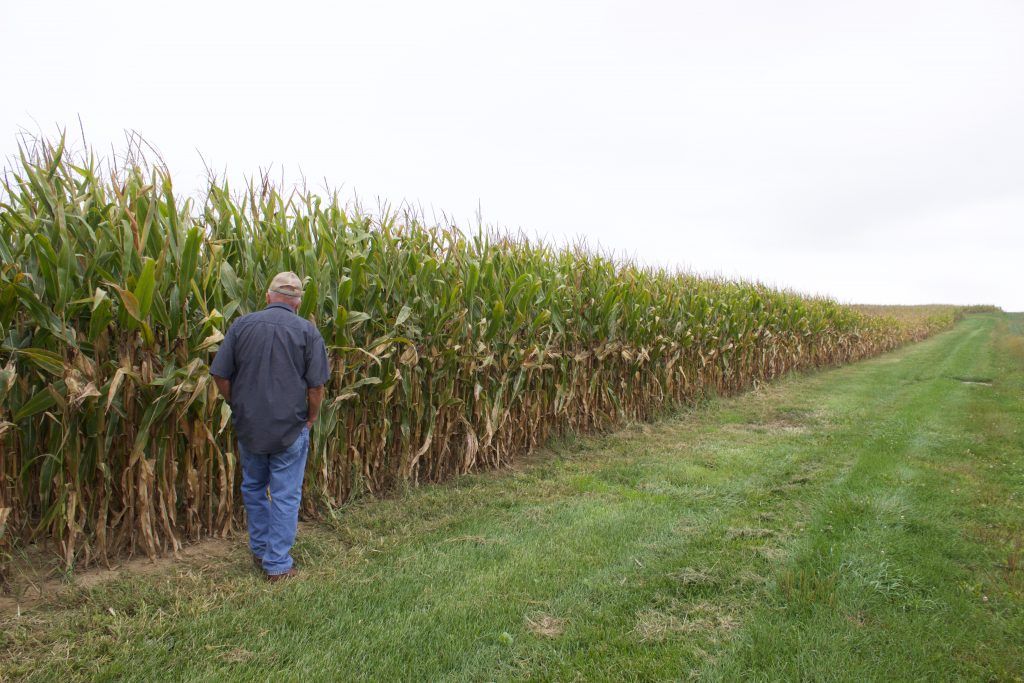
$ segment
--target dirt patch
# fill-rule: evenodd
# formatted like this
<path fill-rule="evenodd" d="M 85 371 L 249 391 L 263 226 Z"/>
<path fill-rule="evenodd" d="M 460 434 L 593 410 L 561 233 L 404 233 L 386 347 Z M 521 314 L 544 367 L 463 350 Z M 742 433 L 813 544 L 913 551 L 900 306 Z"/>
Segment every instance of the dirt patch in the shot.
<path fill-rule="evenodd" d="M 802 434 L 807 432 L 808 428 L 804 425 L 792 421 L 784 420 L 772 420 L 774 421 L 748 423 L 728 424 L 723 426 L 723 430 L 731 432 L 764 434 L 767 435 L 787 435 Z"/>
<path fill-rule="evenodd" d="M 954 376 L 950 378 L 964 384 L 973 385 L 992 386 L 994 381 L 992 378 L 982 377 L 964 377 Z"/>
<path fill-rule="evenodd" d="M 635 632 L 642 641 L 661 641 L 673 634 L 686 632 L 682 621 L 677 617 L 655 610 L 647 610 L 637 614 Z"/>
<path fill-rule="evenodd" d="M 255 654 L 242 648 L 234 648 L 226 652 L 219 654 L 218 658 L 228 663 L 242 663 L 251 659 Z"/>
<path fill-rule="evenodd" d="M 634 631 L 642 641 L 659 642 L 681 635 L 697 633 L 705 633 L 713 635 L 734 630 L 739 624 L 735 618 L 724 612 L 717 606 L 710 603 L 699 604 L 682 607 L 679 616 L 659 610 L 645 610 L 637 613 Z"/>
<path fill-rule="evenodd" d="M 139 575 L 150 575 L 162 573 L 174 567 L 200 567 L 213 563 L 218 564 L 244 545 L 244 541 L 212 538 L 186 547 L 180 551 L 177 558 L 172 556 L 154 559 L 138 558 L 128 560 L 110 569 L 98 568 L 85 571 L 75 576 L 72 582 L 81 587 L 91 588 L 126 574 Z"/>
<path fill-rule="evenodd" d="M 718 581 L 717 577 L 707 572 L 693 568 L 687 568 L 671 574 L 669 576 L 683 586 L 690 587 L 709 587 L 717 585 Z"/>
<path fill-rule="evenodd" d="M 854 613 L 846 616 L 846 620 L 857 628 L 863 628 L 867 623 L 867 619 L 865 613 L 862 611 L 858 611 Z"/>
<path fill-rule="evenodd" d="M 758 557 L 770 562 L 774 562 L 779 561 L 785 558 L 787 553 L 783 548 L 769 545 L 762 545 L 751 548 L 751 551 Z"/>
<path fill-rule="evenodd" d="M 525 621 L 528 629 L 535 634 L 550 638 L 557 638 L 564 632 L 565 624 L 565 620 L 547 615 L 539 615 L 534 617 L 526 617 Z"/>
<path fill-rule="evenodd" d="M 12 565 L 9 594 L 0 595 L 0 617 L 19 613 L 43 603 L 59 601 L 66 592 L 73 589 L 90 589 L 128 575 L 156 575 L 180 568 L 200 569 L 223 564 L 243 552 L 248 562 L 248 552 L 244 540 L 211 538 L 189 545 L 179 551 L 178 555 L 152 559 L 144 558 L 124 559 L 108 568 L 93 568 L 69 575 L 60 570 L 56 561 L 47 558 L 42 551 L 27 552 Z"/>
<path fill-rule="evenodd" d="M 734 528 L 728 529 L 725 536 L 727 540 L 747 538 L 768 538 L 776 535 L 775 530 L 764 528 L 742 527 L 744 528 Z"/>

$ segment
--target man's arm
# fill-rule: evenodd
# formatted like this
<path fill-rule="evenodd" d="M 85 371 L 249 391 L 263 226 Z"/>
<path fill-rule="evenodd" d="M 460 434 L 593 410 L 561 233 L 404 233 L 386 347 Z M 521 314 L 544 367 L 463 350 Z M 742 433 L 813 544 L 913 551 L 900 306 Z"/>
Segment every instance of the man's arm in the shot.
<path fill-rule="evenodd" d="M 317 328 L 310 323 L 306 326 L 308 335 L 305 347 L 305 358 L 306 364 L 304 377 L 307 387 L 307 402 L 308 406 L 307 427 L 311 428 L 318 417 L 324 394 L 324 386 L 330 377 L 329 367 L 325 344 L 323 339 Z"/>
<path fill-rule="evenodd" d="M 307 427 L 311 429 L 312 425 L 318 417 L 324 393 L 323 389 L 323 385 L 316 387 L 307 388 L 307 400 L 308 404 Z"/>
<path fill-rule="evenodd" d="M 230 405 L 231 395 L 231 383 L 229 379 L 215 375 L 213 375 L 214 380 L 221 394 Z"/>

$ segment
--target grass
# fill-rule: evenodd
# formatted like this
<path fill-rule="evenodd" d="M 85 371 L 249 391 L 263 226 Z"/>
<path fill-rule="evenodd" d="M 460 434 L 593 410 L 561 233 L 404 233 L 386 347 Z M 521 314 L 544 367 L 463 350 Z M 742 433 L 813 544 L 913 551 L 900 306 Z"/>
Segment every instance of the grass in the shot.
<path fill-rule="evenodd" d="M 618 680 L 1020 680 L 1024 665 L 1024 580 L 1021 544 L 1024 537 L 1024 315 L 972 316 L 953 330 L 870 362 L 783 381 L 649 425 L 639 424 L 603 437 L 562 440 L 516 471 L 473 475 L 442 485 L 414 488 L 390 500 L 355 502 L 330 521 L 303 529 L 296 551 L 304 578 L 271 587 L 252 571 L 242 540 L 234 541 L 227 559 L 182 563 L 161 574 L 134 574 L 90 588 L 71 586 L 24 613 L 4 617 L 0 638 L 0 679 L 53 680 Z M 988 378 L 992 384 L 966 383 L 962 378 Z"/>

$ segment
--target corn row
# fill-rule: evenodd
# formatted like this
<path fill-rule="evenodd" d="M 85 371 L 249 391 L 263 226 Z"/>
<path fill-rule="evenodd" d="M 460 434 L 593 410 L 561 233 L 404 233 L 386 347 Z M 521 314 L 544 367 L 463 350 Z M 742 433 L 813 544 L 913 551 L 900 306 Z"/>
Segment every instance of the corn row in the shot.
<path fill-rule="evenodd" d="M 381 495 L 401 483 L 435 482 L 481 468 L 500 468 L 557 433 L 602 431 L 630 420 L 647 420 L 708 394 L 728 394 L 789 372 L 855 361 L 927 336 L 952 324 L 960 313 L 951 306 L 899 318 L 754 284 L 704 278 L 616 261 L 584 247 L 560 248 L 482 229 L 467 234 L 455 226 L 429 226 L 412 212 L 361 213 L 332 195 L 285 193 L 267 183 L 251 184 L 239 193 L 213 180 L 203 200 L 176 197 L 167 171 L 141 164 L 107 175 L 92 155 L 72 162 L 62 143 L 23 153 L 20 165 L 6 172 L 0 213 L 0 544 L 42 539 L 55 545 L 67 565 L 103 562 L 121 553 L 166 554 L 204 536 L 225 536 L 241 528 L 237 457 L 228 410 L 211 383 L 207 366 L 233 319 L 262 307 L 266 284 L 277 271 L 292 270 L 309 280 L 299 313 L 317 323 L 328 345 L 333 370 L 305 475 L 304 513 L 313 516 L 361 494 Z"/>

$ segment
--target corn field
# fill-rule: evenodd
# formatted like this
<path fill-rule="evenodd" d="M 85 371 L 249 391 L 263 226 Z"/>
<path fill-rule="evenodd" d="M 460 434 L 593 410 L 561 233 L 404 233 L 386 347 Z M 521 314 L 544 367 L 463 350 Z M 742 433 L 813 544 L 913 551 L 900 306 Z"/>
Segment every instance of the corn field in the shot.
<path fill-rule="evenodd" d="M 267 282 L 277 271 L 290 270 L 309 280 L 299 314 L 316 322 L 327 343 L 333 371 L 308 458 L 303 513 L 314 516 L 360 495 L 385 493 L 399 484 L 441 481 L 476 469 L 501 467 L 559 433 L 600 431 L 630 420 L 648 420 L 707 394 L 727 394 L 792 371 L 845 363 L 886 351 L 949 326 L 960 313 L 950 306 L 899 319 L 755 284 L 724 281 L 619 262 L 581 246 L 560 248 L 482 229 L 467 235 L 455 226 L 430 226 L 413 213 L 384 211 L 368 216 L 332 194 L 286 193 L 264 181 L 236 191 L 213 179 L 202 199 L 176 197 L 168 171 L 137 160 L 111 173 L 93 155 L 66 155 L 63 142 L 25 151 L 6 173 L 0 201 L 0 544 L 48 542 L 69 566 L 105 562 L 123 553 L 166 554 L 204 536 L 225 536 L 243 528 L 238 489 L 239 470 L 228 409 L 208 375 L 208 364 L 233 319 L 263 307 Z"/>

